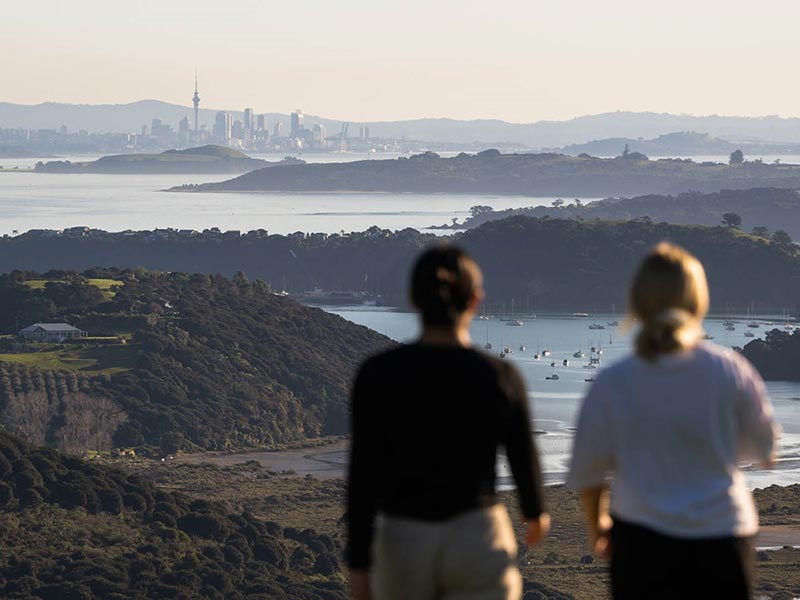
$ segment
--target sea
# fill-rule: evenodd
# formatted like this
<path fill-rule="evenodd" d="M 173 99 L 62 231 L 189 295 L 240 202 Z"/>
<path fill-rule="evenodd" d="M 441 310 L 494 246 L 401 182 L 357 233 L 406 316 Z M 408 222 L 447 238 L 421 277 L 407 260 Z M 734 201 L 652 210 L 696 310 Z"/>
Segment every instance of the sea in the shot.
<path fill-rule="evenodd" d="M 635 330 L 608 324 L 614 321 L 624 323 L 622 316 L 608 313 L 585 316 L 557 315 L 535 315 L 519 316 L 522 325 L 510 325 L 510 321 L 486 315 L 486 320 L 473 320 L 471 334 L 474 344 L 482 348 L 491 343 L 490 353 L 496 355 L 507 348 L 511 351 L 504 356 L 522 373 L 528 388 L 536 441 L 542 460 L 546 481 L 550 483 L 563 483 L 567 471 L 577 416 L 582 399 L 589 388 L 592 375 L 630 353 Z M 771 381 L 766 384 L 777 418 L 783 428 L 778 461 L 773 469 L 746 468 L 746 475 L 752 488 L 761 488 L 775 484 L 784 486 L 800 482 L 800 383 Z M 420 333 L 416 314 L 378 307 L 326 307 L 328 311 L 377 331 L 396 341 L 411 341 Z M 762 315 L 756 319 L 759 328 L 748 328 L 749 320 L 737 319 L 734 331 L 726 331 L 721 318 L 707 318 L 703 326 L 714 343 L 727 347 L 742 346 L 773 328 L 784 326 L 783 317 Z M 506 461 L 501 459 L 498 465 L 499 483 L 511 484 L 510 473 Z M 592 357 L 600 360 L 595 369 L 588 368 Z M 536 353 L 542 354 L 547 349 L 551 356 L 535 358 Z M 745 331 L 753 332 L 754 338 L 745 337 Z M 605 329 L 589 329 L 593 325 Z M 556 373 L 559 379 L 550 379 Z"/>
<path fill-rule="evenodd" d="M 362 231 L 374 225 L 383 229 L 398 230 L 408 227 L 442 235 L 452 232 L 429 228 L 464 220 L 475 205 L 490 206 L 497 210 L 548 205 L 557 198 L 492 195 L 359 193 L 172 193 L 163 191 L 176 185 L 216 182 L 229 179 L 232 175 L 124 175 L 102 174 L 39 174 L 28 171 L 39 161 L 55 160 L 43 157 L 0 158 L 0 235 L 12 235 L 34 229 L 60 229 L 81 226 L 113 231 L 167 228 L 204 230 L 216 226 L 224 231 L 264 229 L 280 235 L 299 231 L 330 233 Z M 397 158 L 400 153 L 309 153 L 294 156 L 310 162 L 343 162 Z M 765 162 L 800 162 L 800 156 L 762 156 Z M 59 156 L 57 160 L 86 161 L 97 159 L 98 155 Z M 727 156 L 692 157 L 696 161 L 728 162 Z M 252 155 L 271 161 L 282 160 L 283 154 Z M 587 203 L 600 198 L 582 197 L 580 201 Z M 562 197 L 567 204 L 575 199 Z"/>

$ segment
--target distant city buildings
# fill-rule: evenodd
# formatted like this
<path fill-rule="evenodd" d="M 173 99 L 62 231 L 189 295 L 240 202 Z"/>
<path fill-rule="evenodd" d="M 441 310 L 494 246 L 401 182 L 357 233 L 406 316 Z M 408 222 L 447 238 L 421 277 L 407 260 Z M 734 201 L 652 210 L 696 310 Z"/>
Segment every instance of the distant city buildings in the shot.
<path fill-rule="evenodd" d="M 146 123 L 135 133 L 94 133 L 83 130 L 70 133 L 65 126 L 58 129 L 0 129 L 0 155 L 12 156 L 41 155 L 48 153 L 105 153 L 156 152 L 174 148 L 179 149 L 212 143 L 257 153 L 287 153 L 328 151 L 341 152 L 409 152 L 469 149 L 463 144 L 435 143 L 402 139 L 385 139 L 372 137 L 368 125 L 357 125 L 358 136 L 349 137 L 349 122 L 332 124 L 313 117 L 307 118 L 301 109 L 296 109 L 287 118 L 276 114 L 270 120 L 266 114 L 259 114 L 251 107 L 246 107 L 240 112 L 217 111 L 214 115 L 213 123 L 201 125 L 200 97 L 196 72 L 192 106 L 177 122 L 169 123 L 157 117 Z M 336 127 L 332 133 L 327 130 Z"/>

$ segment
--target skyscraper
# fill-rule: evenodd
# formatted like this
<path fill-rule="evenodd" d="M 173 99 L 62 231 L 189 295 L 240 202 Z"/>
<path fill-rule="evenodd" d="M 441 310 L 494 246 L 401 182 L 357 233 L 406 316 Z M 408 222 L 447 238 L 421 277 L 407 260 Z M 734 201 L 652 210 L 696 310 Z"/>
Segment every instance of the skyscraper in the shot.
<path fill-rule="evenodd" d="M 198 131 L 199 123 L 199 107 L 200 99 L 198 91 L 197 73 L 196 71 L 195 78 L 195 89 L 193 99 L 192 99 L 194 107 L 194 129 L 196 133 Z"/>
<path fill-rule="evenodd" d="M 275 123 L 274 128 L 274 137 L 279 138 L 283 137 L 283 123 L 279 121 Z"/>
<path fill-rule="evenodd" d="M 244 129 L 252 131 L 255 129 L 254 124 L 254 114 L 252 108 L 244 108 Z"/>
<path fill-rule="evenodd" d="M 184 116 L 179 123 L 179 133 L 183 135 L 189 134 L 190 126 L 190 122 L 187 116 Z M 197 130 L 195 126 L 195 131 Z"/>
<path fill-rule="evenodd" d="M 265 114 L 260 114 L 257 116 L 257 120 L 256 131 L 264 131 L 268 130 L 268 126 L 267 117 Z"/>
<path fill-rule="evenodd" d="M 231 135 L 231 116 L 227 113 L 223 111 L 216 112 L 214 127 L 213 128 L 213 135 L 218 140 L 226 143 L 230 141 Z"/>
<path fill-rule="evenodd" d="M 299 108 L 295 112 L 291 113 L 291 119 L 290 138 L 298 138 L 302 137 L 302 133 L 304 129 L 304 117 L 302 112 Z"/>
<path fill-rule="evenodd" d="M 325 144 L 326 130 L 324 125 L 319 124 L 315 124 L 313 128 L 313 142 L 319 146 L 324 146 Z"/>

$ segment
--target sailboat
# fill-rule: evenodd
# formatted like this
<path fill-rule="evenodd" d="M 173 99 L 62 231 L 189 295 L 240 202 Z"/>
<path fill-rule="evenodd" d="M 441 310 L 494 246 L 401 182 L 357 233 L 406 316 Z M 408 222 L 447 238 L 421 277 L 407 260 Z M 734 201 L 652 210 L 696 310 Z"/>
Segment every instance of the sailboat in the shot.
<path fill-rule="evenodd" d="M 620 323 L 616 320 L 615 315 L 615 304 L 612 304 L 612 307 L 611 320 L 606 324 L 610 327 L 618 327 Z"/>

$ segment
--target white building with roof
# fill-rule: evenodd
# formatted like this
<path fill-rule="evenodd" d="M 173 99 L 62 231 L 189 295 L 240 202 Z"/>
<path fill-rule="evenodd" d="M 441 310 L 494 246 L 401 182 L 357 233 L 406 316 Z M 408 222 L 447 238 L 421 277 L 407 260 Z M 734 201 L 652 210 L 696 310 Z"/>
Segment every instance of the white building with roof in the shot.
<path fill-rule="evenodd" d="M 88 337 L 88 332 L 77 328 L 66 323 L 36 323 L 22 329 L 18 334 L 27 341 L 50 342 L 60 342 L 69 339 L 83 338 Z"/>

